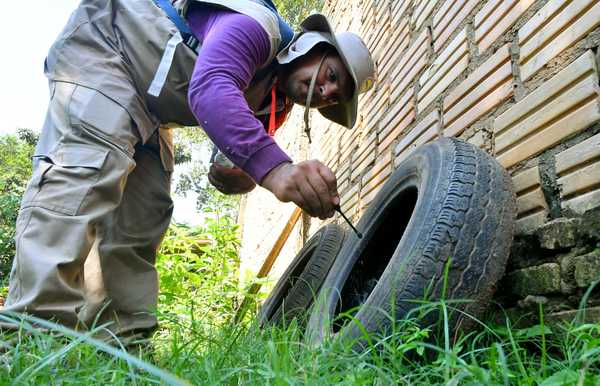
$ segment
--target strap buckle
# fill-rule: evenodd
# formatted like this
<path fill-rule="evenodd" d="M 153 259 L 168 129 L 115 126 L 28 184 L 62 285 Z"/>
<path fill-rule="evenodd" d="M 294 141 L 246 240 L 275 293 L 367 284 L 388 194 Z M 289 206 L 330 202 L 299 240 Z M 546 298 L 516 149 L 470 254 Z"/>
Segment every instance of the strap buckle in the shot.
<path fill-rule="evenodd" d="M 192 34 L 188 34 L 187 36 L 184 36 L 184 42 L 186 46 L 187 46 L 197 53 L 198 48 L 200 43 L 198 39 Z"/>

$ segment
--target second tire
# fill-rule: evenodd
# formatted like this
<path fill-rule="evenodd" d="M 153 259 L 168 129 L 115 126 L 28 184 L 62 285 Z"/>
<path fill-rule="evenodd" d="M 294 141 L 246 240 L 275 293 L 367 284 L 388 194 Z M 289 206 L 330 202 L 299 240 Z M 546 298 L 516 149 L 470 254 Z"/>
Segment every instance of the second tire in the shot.
<path fill-rule="evenodd" d="M 265 302 L 259 313 L 259 321 L 261 325 L 272 324 L 281 324 L 303 316 L 312 304 L 323 282 L 341 247 L 345 237 L 345 229 L 335 224 L 329 224 L 319 229 L 306 243 L 293 260 L 278 282 Z"/>

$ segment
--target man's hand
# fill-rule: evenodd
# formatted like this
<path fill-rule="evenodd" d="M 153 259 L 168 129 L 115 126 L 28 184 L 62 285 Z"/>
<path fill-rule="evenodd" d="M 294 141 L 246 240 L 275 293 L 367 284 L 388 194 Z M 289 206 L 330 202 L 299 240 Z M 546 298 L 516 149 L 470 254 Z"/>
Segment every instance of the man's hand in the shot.
<path fill-rule="evenodd" d="M 213 163 L 210 167 L 208 175 L 208 180 L 216 189 L 225 194 L 244 194 L 250 192 L 255 188 L 256 184 L 248 174 L 236 167 L 230 168 Z"/>
<path fill-rule="evenodd" d="M 279 165 L 268 173 L 263 179 L 261 185 L 272 192 L 280 201 L 285 202 L 292 201 L 311 216 L 325 219 L 334 216 L 334 206 L 339 204 L 339 196 L 337 190 L 337 181 L 333 172 L 325 165 L 317 160 L 309 160 L 297 164 L 285 163 Z"/>

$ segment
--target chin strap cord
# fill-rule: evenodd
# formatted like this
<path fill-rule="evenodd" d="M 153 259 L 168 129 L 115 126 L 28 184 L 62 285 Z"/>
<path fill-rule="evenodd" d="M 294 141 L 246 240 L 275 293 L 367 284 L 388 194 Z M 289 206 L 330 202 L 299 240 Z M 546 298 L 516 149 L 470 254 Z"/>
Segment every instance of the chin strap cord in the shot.
<path fill-rule="evenodd" d="M 310 133 L 311 131 L 309 121 L 309 113 L 310 105 L 312 101 L 313 94 L 315 85 L 316 85 L 316 80 L 322 65 L 327 55 L 326 52 L 321 59 L 317 68 L 313 74 L 309 85 L 306 102 L 304 116 L 305 130 L 304 130 L 308 138 L 309 144 L 311 143 L 311 138 Z"/>

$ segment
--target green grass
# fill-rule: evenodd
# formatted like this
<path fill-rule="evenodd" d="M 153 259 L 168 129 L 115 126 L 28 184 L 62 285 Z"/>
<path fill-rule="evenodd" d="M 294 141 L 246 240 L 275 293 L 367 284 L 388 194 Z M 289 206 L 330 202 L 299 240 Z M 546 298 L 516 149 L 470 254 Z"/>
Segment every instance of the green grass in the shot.
<path fill-rule="evenodd" d="M 295 323 L 285 328 L 258 329 L 252 322 L 237 326 L 222 321 L 223 315 L 214 316 L 190 313 L 186 315 L 166 314 L 160 315 L 162 327 L 153 338 L 153 349 L 147 348 L 134 356 L 94 341 L 88 335 L 74 334 L 62 328 L 62 335 L 38 332 L 25 324 L 20 333 L 0 334 L 0 341 L 13 340 L 12 347 L 0 356 L 0 384 L 153 384 L 190 384 L 215 385 L 232 384 L 282 385 L 305 384 L 317 385 L 340 384 L 354 385 L 425 384 L 464 385 L 600 385 L 600 325 L 571 323 L 551 328 L 542 324 L 525 329 L 516 329 L 507 321 L 505 325 L 495 326 L 486 325 L 477 331 L 453 340 L 443 322 L 440 329 L 442 336 L 432 340 L 433 331 L 419 328 L 416 318 L 396 323 L 388 337 L 370 337 L 371 345 L 361 353 L 352 352 L 352 342 L 329 341 L 319 347 L 311 347 L 303 342 L 300 329 Z M 452 308 L 447 302 L 430 307 Z"/>
<path fill-rule="evenodd" d="M 387 336 L 367 336 L 367 348 L 359 353 L 352 350 L 356 342 L 331 340 L 318 347 L 305 344 L 300 327 L 295 322 L 286 328 L 272 327 L 261 329 L 254 324 L 251 312 L 239 326 L 231 322 L 243 296 L 239 288 L 236 228 L 233 220 L 223 217 L 201 229 L 173 226 L 165 238 L 157 264 L 161 279 L 161 291 L 158 315 L 160 328 L 151 339 L 151 346 L 130 353 L 94 340 L 91 332 L 82 334 L 45 321 L 24 320 L 20 332 L 0 332 L 0 385 L 16 384 L 21 385 L 149 385 L 158 384 L 239 385 L 394 385 L 574 385 L 588 386 L 600 384 L 600 324 L 585 324 L 584 309 L 595 282 L 581 299 L 581 311 L 571 323 L 549 326 L 540 317 L 540 324 L 526 328 L 517 328 L 506 318 L 499 324 L 478 322 L 478 330 L 454 336 L 448 325 L 457 301 L 443 300 L 436 303 L 420 300 L 418 309 L 407 319 L 393 323 Z M 431 310 L 439 315 L 439 323 L 430 329 L 421 328 L 419 322 Z M 214 241 L 210 246 L 197 246 L 196 239 L 210 239 Z M 32 327 L 34 321 L 51 331 L 45 333 Z M 343 316 L 352 324 L 352 311 Z"/>

